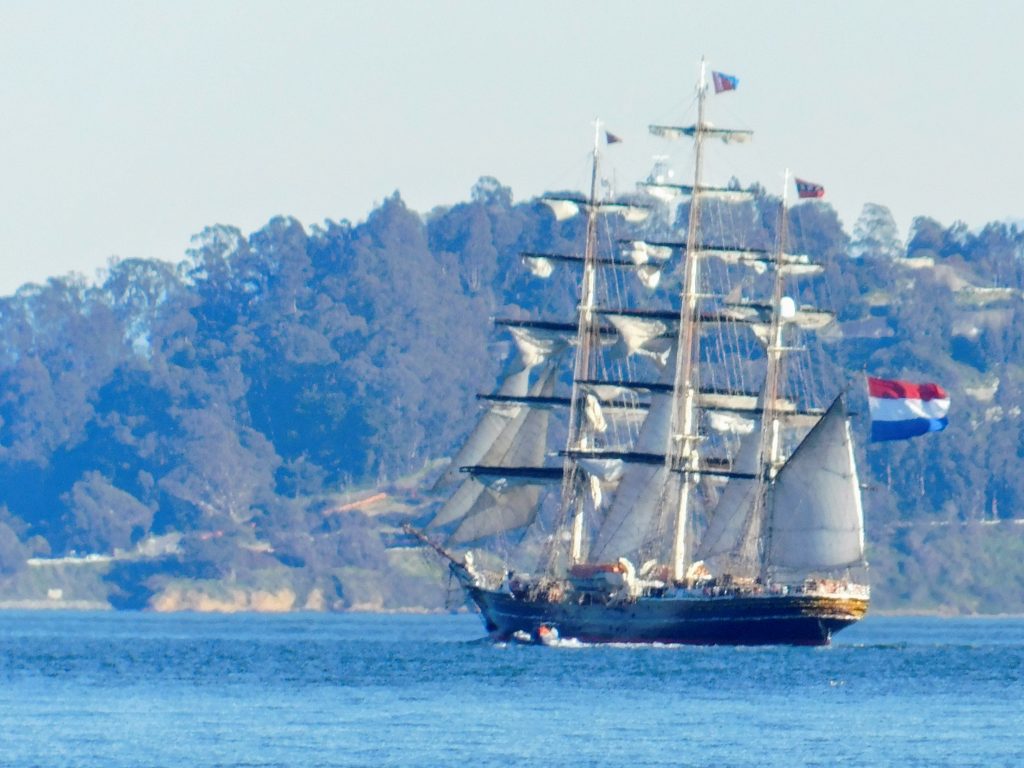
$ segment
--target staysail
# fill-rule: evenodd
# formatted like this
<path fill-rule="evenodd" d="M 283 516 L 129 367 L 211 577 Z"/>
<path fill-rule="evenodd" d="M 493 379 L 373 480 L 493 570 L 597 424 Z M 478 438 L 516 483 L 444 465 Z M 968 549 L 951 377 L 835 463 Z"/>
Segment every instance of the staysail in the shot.
<path fill-rule="evenodd" d="M 543 459 L 547 436 L 548 411 L 544 409 L 533 409 L 522 406 L 512 406 L 515 410 L 514 416 L 506 421 L 478 456 L 477 461 L 459 465 L 457 469 L 474 464 L 496 467 L 540 466 Z M 488 507 L 488 499 L 494 493 L 488 491 L 487 486 L 475 478 L 460 472 L 463 481 L 448 500 L 428 523 L 428 529 L 443 528 L 459 522 L 460 527 L 467 517 L 480 517 Z M 530 390 L 530 394 L 536 396 L 551 395 L 557 368 L 553 362 L 548 362 L 543 367 L 537 381 Z"/>
<path fill-rule="evenodd" d="M 664 462 L 657 464 L 626 464 L 623 476 L 590 553 L 592 559 L 613 561 L 620 557 L 637 558 L 658 519 L 663 508 L 663 489 L 667 486 L 668 469 Z M 673 402 L 671 390 L 652 394 L 648 415 L 640 431 L 634 450 L 638 453 L 659 453 L 664 451 L 668 438 Z M 674 370 L 674 365 L 666 365 L 663 382 L 671 383 Z"/>
<path fill-rule="evenodd" d="M 520 411 L 519 405 L 504 403 L 497 403 L 490 406 L 483 415 L 466 441 L 452 460 L 449 466 L 435 484 L 433 490 L 437 491 L 450 486 L 463 479 L 459 467 L 479 463 L 488 450 L 494 445 L 498 438 Z M 502 382 L 497 393 L 505 398 L 522 397 L 527 394 L 529 378 L 531 369 L 527 367 L 510 373 Z"/>
<path fill-rule="evenodd" d="M 753 504 L 757 488 L 756 482 L 736 479 L 726 485 L 712 514 L 694 556 L 694 560 L 705 561 L 713 572 L 727 572 L 736 568 L 742 552 L 748 548 L 745 541 L 749 528 L 748 518 Z M 761 470 L 759 451 L 761 420 L 758 416 L 752 431 L 742 437 L 739 449 L 733 461 L 733 465 L 737 472 L 755 474 Z"/>
<path fill-rule="evenodd" d="M 449 543 L 459 545 L 520 529 L 532 523 L 536 516 L 542 489 L 536 482 L 519 483 L 510 477 L 489 485 L 477 498 L 449 539 Z M 549 409 L 526 409 L 525 416 L 518 431 L 507 452 L 501 457 L 500 466 L 513 469 L 525 467 L 540 468 L 545 457 L 550 413 Z M 550 396 L 553 390 L 555 374 L 553 366 L 537 383 L 537 396 Z M 480 483 L 474 478 L 468 482 Z"/>

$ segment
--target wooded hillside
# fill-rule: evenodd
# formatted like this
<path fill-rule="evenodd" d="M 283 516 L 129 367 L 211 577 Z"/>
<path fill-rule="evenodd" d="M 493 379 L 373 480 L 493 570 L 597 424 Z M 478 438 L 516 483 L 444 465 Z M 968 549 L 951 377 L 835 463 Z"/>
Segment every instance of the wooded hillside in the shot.
<path fill-rule="evenodd" d="M 489 324 L 493 316 L 523 316 L 533 308 L 570 317 L 577 297 L 568 276 L 537 282 L 519 265 L 521 251 L 573 252 L 581 222 L 557 223 L 546 207 L 531 201 L 514 203 L 511 191 L 487 177 L 474 186 L 470 201 L 420 215 L 393 195 L 358 225 L 343 220 L 306 229 L 293 219 L 279 217 L 248 237 L 226 225 L 203 230 L 180 265 L 134 259 L 112 263 L 95 283 L 70 275 L 0 300 L 0 600 L 81 601 L 125 607 L 317 608 L 441 606 L 445 596 L 439 570 L 406 551 L 386 549 L 382 531 L 426 509 L 430 462 L 448 455 L 476 418 L 474 394 L 492 387 L 508 341 Z M 861 373 L 942 382 L 953 398 L 949 430 L 920 440 L 861 448 L 872 490 L 865 498 L 876 607 L 984 611 L 1024 611 L 1024 488 L 1021 395 L 1024 384 L 1024 232 L 997 222 L 975 232 L 919 217 L 904 246 L 885 207 L 869 204 L 848 235 L 831 207 L 815 201 L 792 209 L 793 248 L 827 264 L 827 299 L 842 321 L 829 349 L 855 388 Z M 747 242 L 774 238 L 776 200 L 762 193 L 744 216 Z M 865 398 L 852 389 L 859 438 L 867 435 Z"/>

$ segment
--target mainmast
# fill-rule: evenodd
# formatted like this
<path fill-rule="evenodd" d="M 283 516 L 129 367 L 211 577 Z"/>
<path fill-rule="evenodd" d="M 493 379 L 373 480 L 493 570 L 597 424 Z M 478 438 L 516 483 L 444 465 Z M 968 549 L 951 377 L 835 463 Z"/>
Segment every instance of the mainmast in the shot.
<path fill-rule="evenodd" d="M 687 536 L 693 492 L 702 470 L 699 447 L 700 434 L 697 416 L 700 400 L 701 274 L 701 264 L 704 258 L 711 256 L 753 261 L 754 250 L 733 249 L 704 244 L 701 238 L 702 199 L 707 196 L 730 201 L 749 199 L 751 193 L 729 187 L 706 186 L 703 182 L 704 147 L 707 139 L 714 138 L 728 144 L 750 141 L 752 134 L 750 130 L 713 127 L 706 119 L 706 105 L 708 90 L 706 62 L 701 59 L 697 87 L 697 122 L 691 126 L 651 125 L 650 132 L 668 139 L 690 136 L 695 142 L 694 176 L 692 186 L 652 183 L 643 185 L 658 196 L 675 193 L 691 195 L 685 250 L 685 261 L 679 316 L 670 424 L 665 465 L 671 478 L 661 502 L 669 507 L 675 503 L 671 563 L 673 577 L 678 580 L 684 579 L 690 555 Z M 716 93 L 736 89 L 736 78 L 713 71 Z"/>
<path fill-rule="evenodd" d="M 670 470 L 682 473 L 682 482 L 674 528 L 672 559 L 673 579 L 680 580 L 685 576 L 687 553 L 686 533 L 689 516 L 689 508 L 699 457 L 697 446 L 698 435 L 695 420 L 695 397 L 699 382 L 699 363 L 697 356 L 700 327 L 700 314 L 698 310 L 700 264 L 701 258 L 699 243 L 704 138 L 706 133 L 705 106 L 707 93 L 706 64 L 701 58 L 697 88 L 697 120 L 693 134 L 695 157 L 694 177 L 686 240 L 684 281 L 681 296 L 680 319 L 678 333 L 672 416 L 666 460 Z"/>

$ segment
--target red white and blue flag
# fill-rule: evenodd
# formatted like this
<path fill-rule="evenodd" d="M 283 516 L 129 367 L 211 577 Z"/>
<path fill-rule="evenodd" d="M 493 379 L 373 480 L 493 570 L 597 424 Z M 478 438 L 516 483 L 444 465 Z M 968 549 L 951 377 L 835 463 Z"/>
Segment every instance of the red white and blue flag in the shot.
<path fill-rule="evenodd" d="M 794 178 L 799 199 L 800 198 L 824 198 L 825 190 L 823 186 L 802 179 Z"/>
<path fill-rule="evenodd" d="M 605 133 L 606 143 L 609 145 L 617 143 L 621 143 L 623 140 L 622 138 L 606 130 Z"/>
<path fill-rule="evenodd" d="M 917 384 L 905 381 L 880 379 L 868 376 L 868 389 L 871 419 L 871 442 L 905 439 L 944 429 L 948 423 L 947 415 L 950 402 L 947 392 L 936 383 Z"/>
<path fill-rule="evenodd" d="M 738 78 L 724 73 L 712 71 L 712 76 L 713 86 L 716 94 L 728 91 L 736 90 L 738 87 Z"/>

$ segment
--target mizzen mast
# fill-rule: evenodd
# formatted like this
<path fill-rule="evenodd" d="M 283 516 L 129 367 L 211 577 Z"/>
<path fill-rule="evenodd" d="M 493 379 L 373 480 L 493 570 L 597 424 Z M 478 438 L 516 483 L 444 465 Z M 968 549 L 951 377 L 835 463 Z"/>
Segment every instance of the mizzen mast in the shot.
<path fill-rule="evenodd" d="M 766 344 L 767 366 L 763 395 L 759 457 L 759 469 L 750 522 L 763 528 L 764 533 L 757 538 L 762 542 L 762 550 L 758 558 L 760 577 L 767 576 L 770 528 L 765 522 L 767 491 L 782 465 L 781 450 L 781 432 L 779 402 L 783 357 L 787 350 L 783 345 L 783 331 L 786 321 L 795 314 L 795 304 L 783 296 L 785 272 L 784 265 L 788 235 L 788 191 L 790 176 L 788 168 L 784 176 L 783 192 L 779 207 L 779 225 L 775 255 L 775 265 L 769 329 Z"/>

